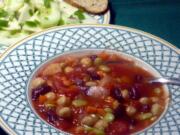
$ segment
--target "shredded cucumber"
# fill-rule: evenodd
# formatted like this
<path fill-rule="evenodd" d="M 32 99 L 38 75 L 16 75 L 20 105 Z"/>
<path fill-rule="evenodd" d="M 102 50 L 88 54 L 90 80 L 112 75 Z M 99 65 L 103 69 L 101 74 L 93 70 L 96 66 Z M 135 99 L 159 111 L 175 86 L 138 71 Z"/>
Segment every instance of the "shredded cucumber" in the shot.
<path fill-rule="evenodd" d="M 0 39 L 3 39 L 3 43 L 8 45 L 13 43 L 21 39 L 34 32 L 37 32 L 50 27 L 68 24 L 92 23 L 97 23 L 97 21 L 92 17 L 88 14 L 68 4 L 62 0 L 3 0 L 3 2 L 0 1 Z"/>
<path fill-rule="evenodd" d="M 40 23 L 43 28 L 46 28 L 58 25 L 58 23 L 60 19 L 61 15 L 60 17 L 59 7 L 56 2 L 51 2 L 51 8 L 42 8 L 40 11 L 39 19 Z"/>
<path fill-rule="evenodd" d="M 30 0 L 30 2 L 31 6 L 38 9 L 44 6 L 44 1 L 42 0 Z"/>
<path fill-rule="evenodd" d="M 23 23 L 31 17 L 30 12 L 28 12 L 32 9 L 31 8 L 28 4 L 25 3 L 23 7 L 19 10 L 19 14 L 18 21 L 21 25 Z"/>
<path fill-rule="evenodd" d="M 3 28 L 3 30 L 12 31 L 17 30 L 21 30 L 21 27 L 15 17 L 13 20 L 9 22 L 8 27 Z"/>
<path fill-rule="evenodd" d="M 8 12 L 12 13 L 18 10 L 23 6 L 24 2 L 24 0 L 4 0 L 4 4 L 6 4 L 4 6 L 5 10 L 9 11 Z"/>

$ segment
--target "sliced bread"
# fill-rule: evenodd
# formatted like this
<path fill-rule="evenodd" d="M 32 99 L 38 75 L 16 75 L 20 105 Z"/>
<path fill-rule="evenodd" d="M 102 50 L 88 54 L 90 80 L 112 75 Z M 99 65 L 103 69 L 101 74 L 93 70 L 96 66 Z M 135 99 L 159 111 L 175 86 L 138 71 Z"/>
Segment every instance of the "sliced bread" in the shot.
<path fill-rule="evenodd" d="M 102 13 L 106 11 L 108 7 L 108 0 L 65 0 L 66 2 L 70 4 L 79 8 L 81 8 L 90 13 L 97 14 L 98 14 Z"/>

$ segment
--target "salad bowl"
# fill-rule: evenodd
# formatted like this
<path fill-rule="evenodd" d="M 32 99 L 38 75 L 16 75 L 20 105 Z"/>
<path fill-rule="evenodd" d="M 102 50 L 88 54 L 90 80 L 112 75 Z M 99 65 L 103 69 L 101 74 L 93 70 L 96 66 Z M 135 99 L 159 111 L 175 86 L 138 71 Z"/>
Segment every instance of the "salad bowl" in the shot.
<path fill-rule="evenodd" d="M 1 16 L 0 25 L 0 53 L 6 48 L 10 45 L 28 36 L 33 33 L 38 32 L 51 27 L 64 25 L 75 24 L 109 24 L 110 22 L 110 12 L 109 10 L 102 14 L 89 14 L 82 10 L 72 6 L 68 4 L 62 0 L 55 0 L 50 2 L 41 0 L 37 1 L 32 0 L 28 2 L 21 0 L 17 2 L 13 0 L 9 1 L 0 1 L 0 18 Z"/>

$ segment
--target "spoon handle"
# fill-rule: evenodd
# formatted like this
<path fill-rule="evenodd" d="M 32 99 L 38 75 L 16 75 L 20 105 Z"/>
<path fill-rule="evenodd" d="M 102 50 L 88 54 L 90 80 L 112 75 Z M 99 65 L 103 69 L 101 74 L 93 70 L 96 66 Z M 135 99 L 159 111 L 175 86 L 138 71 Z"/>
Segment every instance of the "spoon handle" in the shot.
<path fill-rule="evenodd" d="M 176 85 L 180 86 L 180 79 L 176 78 L 156 78 L 158 79 L 149 80 L 150 83 L 160 83 L 167 84 Z"/>

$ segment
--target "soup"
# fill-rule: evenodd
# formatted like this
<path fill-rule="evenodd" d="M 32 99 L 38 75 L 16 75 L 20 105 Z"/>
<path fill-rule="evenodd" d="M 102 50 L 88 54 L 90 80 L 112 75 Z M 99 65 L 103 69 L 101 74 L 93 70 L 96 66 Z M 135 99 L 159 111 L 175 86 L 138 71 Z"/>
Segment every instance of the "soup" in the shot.
<path fill-rule="evenodd" d="M 135 61 L 121 57 L 120 55 L 103 51 L 103 52 L 90 53 L 78 55 L 79 54 L 70 54 L 65 56 L 61 56 L 46 64 L 37 71 L 30 84 L 32 104 L 35 110 L 41 118 L 58 129 L 75 135 L 126 135 L 140 131 L 146 128 L 159 119 L 159 118 L 166 108 L 168 98 L 163 86 L 159 84 L 152 84 L 144 83 L 144 79 L 149 78 L 153 78 L 153 75 L 148 71 L 137 65 Z"/>

